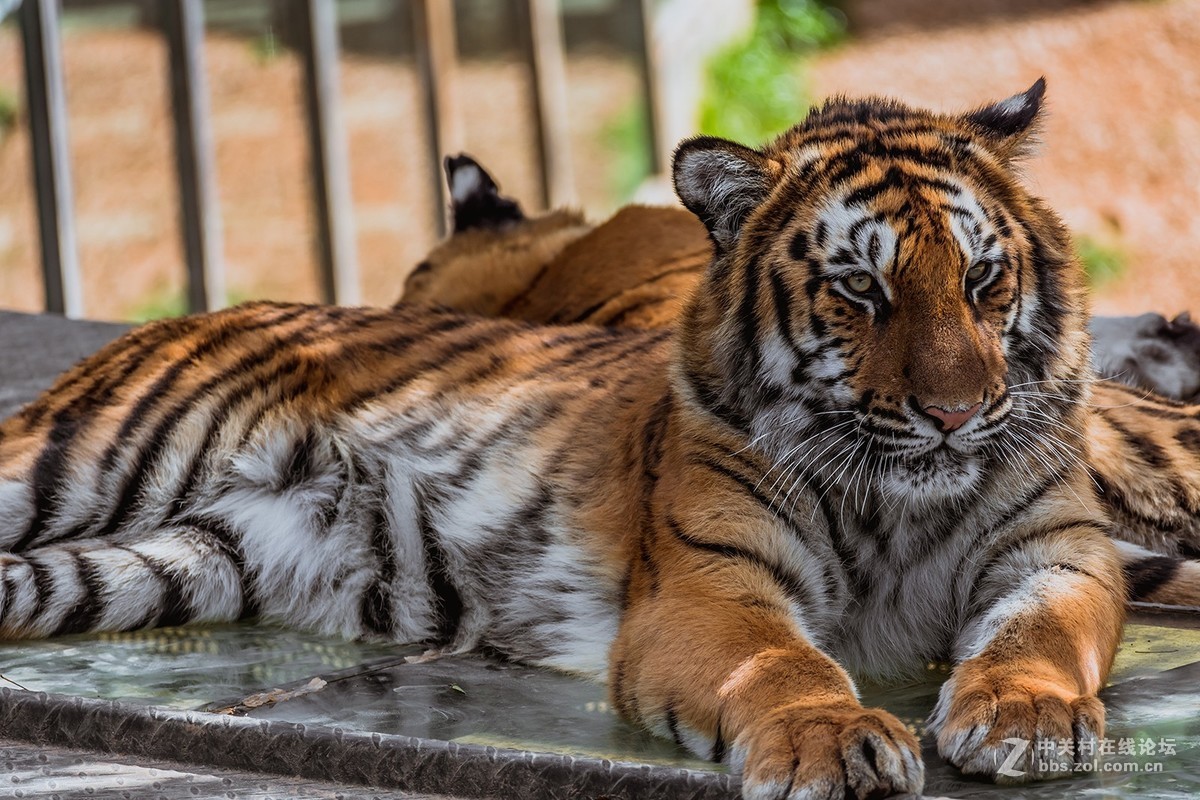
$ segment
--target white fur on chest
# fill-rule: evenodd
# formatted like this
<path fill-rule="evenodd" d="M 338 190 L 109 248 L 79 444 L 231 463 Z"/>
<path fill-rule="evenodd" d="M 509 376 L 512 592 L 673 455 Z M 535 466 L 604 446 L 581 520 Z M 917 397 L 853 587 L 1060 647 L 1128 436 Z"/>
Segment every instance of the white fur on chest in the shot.
<path fill-rule="evenodd" d="M 958 527 L 939 535 L 933 524 L 905 519 L 867 535 L 858 527 L 846 532 L 847 538 L 854 543 L 858 561 L 854 569 L 868 577 L 831 620 L 834 633 L 828 637 L 832 654 L 854 674 L 877 679 L 897 678 L 917 673 L 930 662 L 948 658 L 963 617 L 963 599 L 959 592 L 963 570 L 971 568 L 971 535 Z"/>

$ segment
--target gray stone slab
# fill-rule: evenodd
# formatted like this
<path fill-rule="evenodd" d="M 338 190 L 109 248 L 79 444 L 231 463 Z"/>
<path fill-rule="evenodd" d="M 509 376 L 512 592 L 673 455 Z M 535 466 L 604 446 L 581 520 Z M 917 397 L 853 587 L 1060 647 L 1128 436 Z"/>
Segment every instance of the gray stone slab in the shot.
<path fill-rule="evenodd" d="M 325 782 L 216 768 L 202 768 L 176 761 L 114 755 L 0 739 L 0 797 L 64 800 L 68 798 L 92 798 L 99 800 L 174 800 L 178 798 L 224 800 L 391 800 L 442 800 L 443 796 L 423 795 L 399 791 L 377 790 Z"/>
<path fill-rule="evenodd" d="M 50 386 L 58 374 L 127 330 L 129 326 L 115 323 L 70 320 L 56 315 L 37 315 L 0 311 L 0 419 L 5 418 Z"/>

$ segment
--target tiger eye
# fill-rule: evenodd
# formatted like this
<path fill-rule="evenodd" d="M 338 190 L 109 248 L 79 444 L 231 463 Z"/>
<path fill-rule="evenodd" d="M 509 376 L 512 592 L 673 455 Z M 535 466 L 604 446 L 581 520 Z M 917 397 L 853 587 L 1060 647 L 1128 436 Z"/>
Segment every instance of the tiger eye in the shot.
<path fill-rule="evenodd" d="M 983 278 L 987 271 L 987 264 L 982 262 L 976 264 L 966 272 L 966 278 L 970 281 L 977 281 Z"/>
<path fill-rule="evenodd" d="M 866 294 L 872 291 L 875 287 L 876 283 L 873 277 L 865 273 L 856 273 L 849 276 L 845 279 L 846 286 L 852 291 L 859 294 Z"/>

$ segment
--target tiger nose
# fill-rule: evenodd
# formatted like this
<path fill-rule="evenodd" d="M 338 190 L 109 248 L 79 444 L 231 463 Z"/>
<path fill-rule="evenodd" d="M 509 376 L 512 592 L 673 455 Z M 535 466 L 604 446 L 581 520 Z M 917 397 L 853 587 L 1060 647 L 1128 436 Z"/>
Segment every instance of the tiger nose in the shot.
<path fill-rule="evenodd" d="M 948 433 L 958 429 L 980 410 L 982 403 L 978 402 L 971 407 L 961 410 L 950 410 L 934 405 L 924 407 L 923 412 L 937 420 L 942 432 Z"/>

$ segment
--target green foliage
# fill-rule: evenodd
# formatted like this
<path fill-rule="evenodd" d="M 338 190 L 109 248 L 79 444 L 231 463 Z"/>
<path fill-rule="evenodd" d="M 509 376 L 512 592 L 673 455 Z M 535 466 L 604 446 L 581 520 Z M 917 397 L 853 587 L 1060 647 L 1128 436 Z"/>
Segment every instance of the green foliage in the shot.
<path fill-rule="evenodd" d="M 274 30 L 269 28 L 251 41 L 252 52 L 260 65 L 267 65 L 282 55 L 282 48 L 275 34 Z"/>
<path fill-rule="evenodd" d="M 0 141 L 5 137 L 16 127 L 19 116 L 19 102 L 17 93 L 4 88 L 0 88 Z"/>
<path fill-rule="evenodd" d="M 643 102 L 631 102 L 603 126 L 601 133 L 602 146 L 609 152 L 609 183 L 613 196 L 621 203 L 627 202 L 650 172 L 651 162 L 650 144 L 647 133 L 646 109 Z"/>
<path fill-rule="evenodd" d="M 125 315 L 129 322 L 140 324 L 159 319 L 178 317 L 188 314 L 186 291 L 182 288 L 156 291 L 146 296 Z M 228 293 L 227 304 L 233 306 L 254 298 L 243 290 L 231 289 Z"/>
<path fill-rule="evenodd" d="M 173 289 L 165 291 L 156 292 L 146 297 L 129 311 L 126 318 L 131 322 L 139 324 L 159 319 L 183 316 L 187 313 L 187 305 L 185 292 L 181 289 Z"/>
<path fill-rule="evenodd" d="M 777 47 L 795 52 L 803 52 L 833 45 L 841 41 L 845 33 L 845 19 L 843 14 L 829 3 L 818 0 L 759 0 L 754 33 L 755 37 L 771 39 Z"/>
<path fill-rule="evenodd" d="M 1090 283 L 1094 287 L 1102 286 L 1123 275 L 1128 268 L 1128 256 L 1118 245 L 1106 243 L 1085 234 L 1077 236 L 1075 244 L 1077 253 L 1084 267 Z"/>
<path fill-rule="evenodd" d="M 700 113 L 700 130 L 704 133 L 755 145 L 786 129 L 801 117 L 809 104 L 802 73 L 805 55 L 840 42 L 845 32 L 845 18 L 827 3 L 816 0 L 759 0 L 754 27 L 749 37 L 718 52 L 709 62 L 705 96 Z"/>

